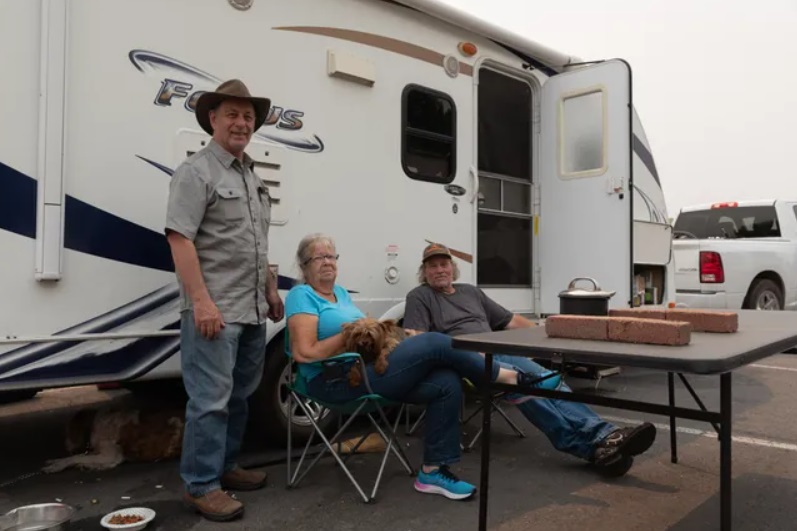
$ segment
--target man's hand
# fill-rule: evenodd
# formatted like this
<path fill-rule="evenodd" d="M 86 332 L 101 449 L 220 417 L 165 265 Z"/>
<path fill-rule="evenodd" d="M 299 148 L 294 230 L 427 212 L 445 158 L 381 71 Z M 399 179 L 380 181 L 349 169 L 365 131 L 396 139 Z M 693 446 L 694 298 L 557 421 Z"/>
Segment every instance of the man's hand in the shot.
<path fill-rule="evenodd" d="M 506 331 L 507 330 L 522 328 L 529 328 L 533 327 L 538 326 L 535 322 L 529 320 L 518 314 L 514 314 L 511 320 L 505 327 Z"/>
<path fill-rule="evenodd" d="M 220 311 L 210 298 L 204 298 L 194 303 L 194 313 L 195 325 L 203 337 L 209 340 L 215 339 L 218 335 L 220 331 L 225 325 Z"/>
<path fill-rule="evenodd" d="M 424 332 L 418 330 L 406 328 L 404 330 L 408 337 L 410 337 L 421 334 Z"/>
<path fill-rule="evenodd" d="M 280 321 L 284 315 L 284 305 L 282 299 L 281 299 L 277 290 L 273 289 L 274 290 L 268 290 L 266 298 L 269 308 L 267 316 L 274 322 Z"/>

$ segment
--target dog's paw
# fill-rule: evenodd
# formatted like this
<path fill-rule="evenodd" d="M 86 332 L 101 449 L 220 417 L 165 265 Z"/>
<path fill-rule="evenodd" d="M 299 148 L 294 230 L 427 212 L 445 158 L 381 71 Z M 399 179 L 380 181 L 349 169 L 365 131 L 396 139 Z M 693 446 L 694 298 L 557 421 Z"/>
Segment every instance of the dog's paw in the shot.
<path fill-rule="evenodd" d="M 388 367 L 388 363 L 386 353 L 377 358 L 374 364 L 374 369 L 376 373 L 381 375 L 385 373 Z"/>

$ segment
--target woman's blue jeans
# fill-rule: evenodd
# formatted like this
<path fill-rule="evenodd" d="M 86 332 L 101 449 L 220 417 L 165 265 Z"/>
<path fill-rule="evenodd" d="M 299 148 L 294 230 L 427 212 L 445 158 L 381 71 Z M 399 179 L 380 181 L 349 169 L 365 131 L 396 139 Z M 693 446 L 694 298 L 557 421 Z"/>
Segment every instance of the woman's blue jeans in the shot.
<path fill-rule="evenodd" d="M 466 378 L 477 384 L 484 381 L 485 362 L 483 357 L 475 352 L 453 349 L 451 337 L 440 333 L 428 332 L 407 338 L 391 352 L 387 371 L 380 376 L 374 372 L 373 364 L 369 364 L 366 369 L 371 386 L 374 392 L 388 399 L 408 403 L 427 405 L 424 444 L 424 464 L 431 466 L 448 465 L 459 461 L 461 455 L 459 417 L 462 392 L 462 378 Z M 364 383 L 357 387 L 351 387 L 346 378 L 328 382 L 322 373 L 308 382 L 308 390 L 310 395 L 324 401 L 333 402 L 347 402 L 367 393 Z M 494 361 L 492 372 L 493 381 L 497 377 L 499 365 Z"/>
<path fill-rule="evenodd" d="M 528 420 L 545 434 L 556 449 L 586 460 L 591 459 L 596 444 L 618 427 L 604 420 L 585 404 L 557 399 L 534 399 L 516 406 Z M 501 354 L 493 354 L 493 360 L 499 362 L 500 366 L 532 374 L 540 374 L 545 371 L 543 367 L 526 357 Z M 562 391 L 571 391 L 563 381 L 558 389 Z"/>

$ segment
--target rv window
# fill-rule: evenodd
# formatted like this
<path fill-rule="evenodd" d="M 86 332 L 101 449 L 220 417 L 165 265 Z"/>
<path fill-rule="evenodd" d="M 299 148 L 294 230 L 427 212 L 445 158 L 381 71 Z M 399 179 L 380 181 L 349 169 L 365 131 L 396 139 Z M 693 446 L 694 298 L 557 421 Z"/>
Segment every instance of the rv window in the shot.
<path fill-rule="evenodd" d="M 456 149 L 455 137 L 456 125 L 456 114 L 454 102 L 448 95 L 415 85 L 408 85 L 403 92 L 402 149 L 402 164 L 405 172 L 410 178 L 445 184 L 453 181 L 456 169 L 455 165 Z"/>
<path fill-rule="evenodd" d="M 594 175 L 600 175 L 605 169 L 605 151 L 604 128 L 605 123 L 604 102 L 605 93 L 603 90 L 594 91 L 566 96 L 562 101 L 560 119 L 560 171 L 562 176 L 571 177 Z"/>

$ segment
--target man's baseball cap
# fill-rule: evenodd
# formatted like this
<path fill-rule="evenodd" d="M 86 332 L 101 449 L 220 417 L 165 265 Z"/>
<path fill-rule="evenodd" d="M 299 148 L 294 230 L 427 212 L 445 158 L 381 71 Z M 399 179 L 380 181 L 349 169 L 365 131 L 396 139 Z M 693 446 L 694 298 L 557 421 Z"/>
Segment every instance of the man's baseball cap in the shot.
<path fill-rule="evenodd" d="M 432 243 L 427 246 L 423 251 L 422 262 L 426 262 L 430 258 L 436 256 L 445 256 L 452 259 L 452 255 L 448 248 L 440 244 Z"/>

